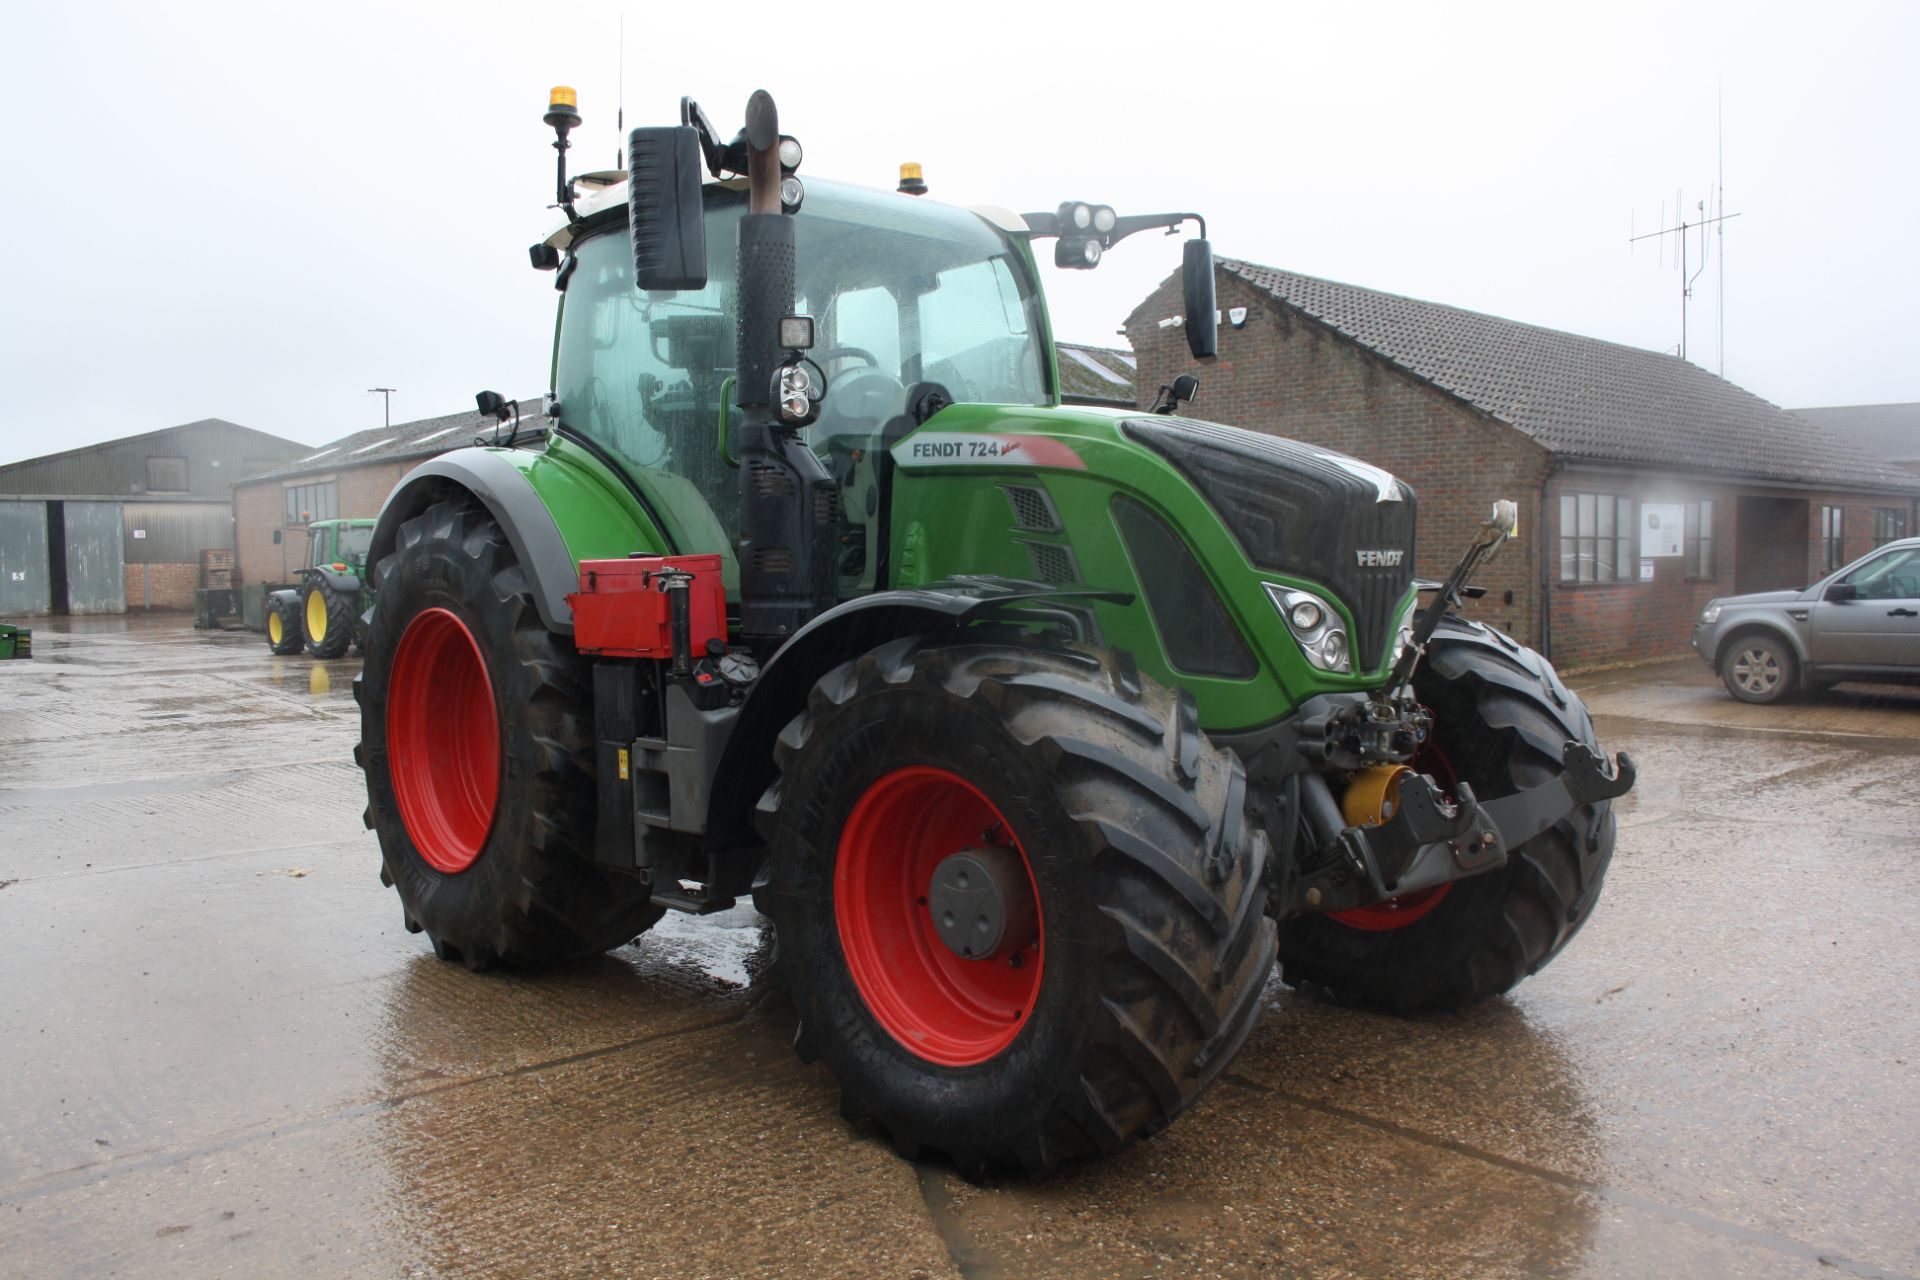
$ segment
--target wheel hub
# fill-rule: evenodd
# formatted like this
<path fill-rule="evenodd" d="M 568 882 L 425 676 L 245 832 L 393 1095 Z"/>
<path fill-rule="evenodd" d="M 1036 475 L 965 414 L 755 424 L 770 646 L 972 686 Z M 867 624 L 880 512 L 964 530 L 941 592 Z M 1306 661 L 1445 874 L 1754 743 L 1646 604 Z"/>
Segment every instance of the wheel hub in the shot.
<path fill-rule="evenodd" d="M 998 845 L 966 848 L 943 859 L 935 869 L 928 891 L 928 906 L 938 938 L 955 955 L 968 960 L 998 959 L 1026 948 L 1038 934 L 1034 905 L 1024 861 L 1013 848 Z"/>

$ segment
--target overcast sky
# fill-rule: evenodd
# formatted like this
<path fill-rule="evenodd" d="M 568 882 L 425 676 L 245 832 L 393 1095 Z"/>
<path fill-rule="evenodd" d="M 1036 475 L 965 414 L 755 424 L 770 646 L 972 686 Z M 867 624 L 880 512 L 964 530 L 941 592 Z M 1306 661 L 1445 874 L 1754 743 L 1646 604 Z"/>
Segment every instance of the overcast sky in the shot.
<path fill-rule="evenodd" d="M 524 254 L 553 225 L 551 133 L 540 122 L 550 84 L 574 84 L 585 121 L 572 156 L 580 169 L 614 164 L 621 14 L 625 14 L 627 124 L 672 123 L 683 92 L 730 130 L 754 87 L 772 91 L 813 175 L 890 188 L 901 160 L 922 162 L 935 199 L 1033 209 L 1080 197 L 1139 212 L 1194 208 L 1206 214 L 1217 253 L 1658 350 L 1680 343 L 1680 284 L 1672 249 L 1625 242 L 1714 194 L 1717 111 L 1724 116 L 1725 248 L 1725 375 L 1785 406 L 1920 400 L 1913 297 L 1920 290 L 1915 133 L 1920 121 L 1920 4 L 1886 4 L 1138 5 L 377 4 L 247 4 L 40 4 L 9 11 L 1 97 L 6 165 L 0 462 L 211 416 L 316 444 L 381 422 L 376 385 L 396 386 L 396 421 L 461 410 L 482 386 L 517 395 L 546 389 L 555 295 Z M 1116 346 L 1120 320 L 1180 259 L 1173 242 L 1146 235 L 1124 243 L 1093 273 L 1045 272 L 1059 337 Z M 1720 260 L 1696 281 L 1687 355 L 1719 368 Z"/>

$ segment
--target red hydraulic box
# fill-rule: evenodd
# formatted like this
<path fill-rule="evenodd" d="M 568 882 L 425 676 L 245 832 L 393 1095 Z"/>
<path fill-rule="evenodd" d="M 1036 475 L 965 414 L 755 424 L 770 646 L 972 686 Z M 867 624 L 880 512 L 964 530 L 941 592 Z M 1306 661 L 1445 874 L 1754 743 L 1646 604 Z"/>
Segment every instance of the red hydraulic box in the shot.
<path fill-rule="evenodd" d="M 692 660 L 706 656 L 708 640 L 726 641 L 727 630 L 721 556 L 715 553 L 677 556 L 645 556 L 579 562 L 579 592 L 567 596 L 574 613 L 574 643 L 579 652 L 617 657 L 668 659 L 672 657 L 670 602 L 658 576 L 661 570 L 670 568 L 693 574 L 688 589 Z"/>

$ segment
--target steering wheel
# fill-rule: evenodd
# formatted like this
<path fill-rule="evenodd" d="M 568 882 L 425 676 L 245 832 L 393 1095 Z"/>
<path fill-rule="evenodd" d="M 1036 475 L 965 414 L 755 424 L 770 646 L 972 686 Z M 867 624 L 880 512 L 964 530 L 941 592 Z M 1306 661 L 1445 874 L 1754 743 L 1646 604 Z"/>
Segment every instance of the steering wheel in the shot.
<path fill-rule="evenodd" d="M 838 346 L 817 354 L 815 358 L 823 364 L 842 358 L 855 358 L 863 360 L 866 364 L 876 369 L 880 368 L 878 358 L 871 352 L 864 348 L 852 346 Z"/>

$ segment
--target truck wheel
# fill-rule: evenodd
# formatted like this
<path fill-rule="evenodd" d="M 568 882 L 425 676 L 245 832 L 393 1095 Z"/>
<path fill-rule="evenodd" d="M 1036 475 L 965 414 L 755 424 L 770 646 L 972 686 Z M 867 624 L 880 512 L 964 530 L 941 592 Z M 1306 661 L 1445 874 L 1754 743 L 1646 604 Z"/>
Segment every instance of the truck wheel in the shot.
<path fill-rule="evenodd" d="M 1727 646 L 1721 660 L 1721 672 L 1724 685 L 1734 697 L 1745 702 L 1763 704 L 1778 702 L 1794 689 L 1796 684 L 1796 663 L 1793 655 L 1784 642 L 1763 633 L 1751 633 L 1736 638 Z"/>
<path fill-rule="evenodd" d="M 297 612 L 280 599 L 269 598 L 266 603 L 265 629 L 271 653 L 284 656 L 300 653 L 304 643 L 304 638 Z"/>
<path fill-rule="evenodd" d="M 804 1060 L 822 1059 L 841 1083 L 843 1115 L 873 1118 L 908 1158 L 941 1151 L 969 1176 L 1008 1165 L 1040 1172 L 1077 1153 L 1112 1150 L 1169 1122 L 1211 1083 L 1251 1031 L 1274 950 L 1274 927 L 1264 913 L 1267 839 L 1245 822 L 1242 767 L 1199 734 L 1190 700 L 1140 678 L 1129 660 L 980 643 L 938 647 L 911 637 L 887 644 L 825 675 L 776 745 L 780 777 L 760 802 L 761 828 L 772 854 L 755 900 L 776 925 L 777 962 L 801 1016 L 794 1046 Z"/>
<path fill-rule="evenodd" d="M 495 963 L 530 966 L 576 959 L 621 945 L 661 916 L 645 884 L 591 864 L 595 816 L 590 664 L 540 622 L 526 577 L 496 520 L 470 501 L 444 501 L 400 527 L 395 551 L 379 565 L 380 603 L 371 620 L 365 665 L 354 686 L 361 709 L 361 742 L 356 754 L 368 787 L 367 824 L 378 833 L 387 877 L 398 890 L 407 922 L 427 931 L 437 954 L 481 969 Z"/>
<path fill-rule="evenodd" d="M 1546 832 L 1512 850 L 1506 867 L 1406 898 L 1334 915 L 1304 915 L 1287 919 L 1280 947 L 1283 978 L 1292 985 L 1318 984 L 1343 1002 L 1407 1012 L 1452 1008 L 1504 992 L 1548 963 L 1584 923 L 1595 906 L 1614 847 L 1615 826 L 1609 802 L 1581 807 Z M 1448 769 L 1485 800 L 1507 795 L 1559 775 L 1563 743 L 1571 740 L 1599 750 L 1589 715 L 1541 655 L 1479 624 L 1449 617 L 1436 633 L 1414 683 L 1419 699 L 1435 713 L 1435 744 L 1446 768 L 1424 768 L 1445 785 Z"/>
<path fill-rule="evenodd" d="M 325 659 L 337 658 L 345 654 L 351 643 L 355 602 L 352 596 L 321 581 L 310 588 L 304 598 L 304 618 L 307 650 L 315 657 Z"/>

